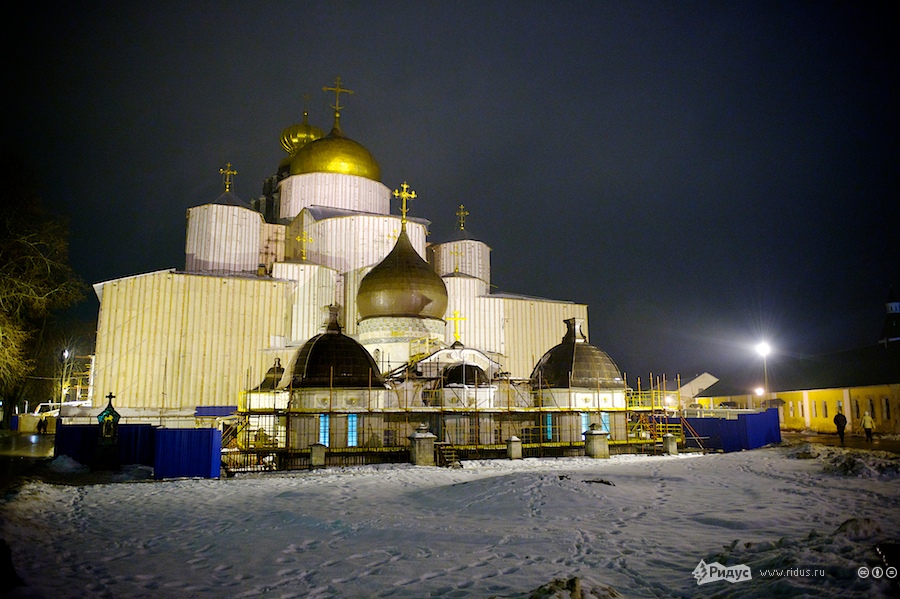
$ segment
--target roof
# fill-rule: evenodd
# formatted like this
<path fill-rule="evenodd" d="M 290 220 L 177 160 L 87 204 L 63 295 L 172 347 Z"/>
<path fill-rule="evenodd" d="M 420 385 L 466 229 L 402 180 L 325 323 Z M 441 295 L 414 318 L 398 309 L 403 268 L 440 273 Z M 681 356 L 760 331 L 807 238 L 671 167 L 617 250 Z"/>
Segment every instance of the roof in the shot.
<path fill-rule="evenodd" d="M 891 384 L 900 384 L 900 343 L 878 344 L 851 350 L 805 357 L 769 360 L 769 392 L 781 392 L 818 389 L 847 388 Z M 701 397 L 718 397 L 750 394 L 751 386 L 733 377 L 724 376 L 720 381 L 709 387 L 702 393 Z"/>
<path fill-rule="evenodd" d="M 391 217 L 401 219 L 401 215 L 377 213 L 317 205 L 310 205 L 305 208 L 316 222 L 331 218 L 360 216 L 365 217 Z M 428 219 L 408 216 L 407 221 L 427 226 L 432 222 Z"/>

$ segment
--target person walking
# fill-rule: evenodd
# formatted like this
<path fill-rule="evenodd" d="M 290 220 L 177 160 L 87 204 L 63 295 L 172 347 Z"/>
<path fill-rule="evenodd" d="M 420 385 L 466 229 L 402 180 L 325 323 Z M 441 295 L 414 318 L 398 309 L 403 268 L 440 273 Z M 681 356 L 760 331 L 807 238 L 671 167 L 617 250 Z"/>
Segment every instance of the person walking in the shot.
<path fill-rule="evenodd" d="M 844 445 L 844 441 L 845 429 L 847 422 L 847 420 L 840 409 L 833 419 L 833 421 L 836 427 L 840 440 L 842 446 Z"/>
<path fill-rule="evenodd" d="M 866 442 L 873 442 L 873 437 L 872 433 L 874 428 L 874 421 L 868 411 L 866 411 L 861 421 L 861 425 L 865 432 Z"/>

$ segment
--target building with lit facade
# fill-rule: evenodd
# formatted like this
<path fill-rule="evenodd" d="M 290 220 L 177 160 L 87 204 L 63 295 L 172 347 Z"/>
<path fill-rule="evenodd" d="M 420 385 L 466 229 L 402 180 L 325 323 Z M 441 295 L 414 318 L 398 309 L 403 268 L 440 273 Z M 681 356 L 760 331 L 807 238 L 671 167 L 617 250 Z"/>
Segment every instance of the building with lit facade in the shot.
<path fill-rule="evenodd" d="M 217 200 L 188 209 L 184 269 L 167 269 L 94 284 L 100 303 L 96 351 L 92 371 L 93 404 L 90 409 L 66 408 L 61 416 L 73 422 L 87 419 L 106 405 L 105 395 L 112 393 L 124 422 L 148 422 L 167 427 L 220 426 L 227 429 L 226 442 L 242 448 L 263 447 L 292 454 L 319 442 L 331 448 L 398 448 L 422 421 L 442 440 L 457 445 L 498 445 L 514 435 L 529 443 L 570 445 L 582 442 L 581 433 L 592 423 L 624 438 L 626 399 L 621 373 L 607 354 L 588 342 L 586 304 L 491 291 L 490 246 L 467 235 L 465 207 L 459 206 L 456 236 L 442 243 L 427 243 L 429 221 L 412 213 L 426 204 L 405 181 L 393 189 L 382 182 L 379 164 L 366 148 L 343 133 L 340 78 L 334 85 L 334 122 L 329 134 L 311 125 L 308 117 L 284 130 L 280 141 L 287 154 L 264 184 L 262 195 L 247 204 L 231 193 L 232 165 L 222 168 L 225 191 Z"/>
<path fill-rule="evenodd" d="M 769 389 L 742 389 L 727 380 L 721 380 L 703 391 L 695 401 L 705 409 L 713 409 L 725 403 L 740 408 L 773 407 L 778 409 L 782 429 L 834 433 L 836 429 L 833 419 L 839 410 L 847 417 L 847 432 L 861 434 L 860 420 L 867 411 L 874 420 L 877 433 L 900 434 L 900 304 L 892 289 L 885 304 L 886 312 L 881 336 L 876 344 L 856 349 L 806 357 L 779 358 L 774 368 L 769 369 Z"/>

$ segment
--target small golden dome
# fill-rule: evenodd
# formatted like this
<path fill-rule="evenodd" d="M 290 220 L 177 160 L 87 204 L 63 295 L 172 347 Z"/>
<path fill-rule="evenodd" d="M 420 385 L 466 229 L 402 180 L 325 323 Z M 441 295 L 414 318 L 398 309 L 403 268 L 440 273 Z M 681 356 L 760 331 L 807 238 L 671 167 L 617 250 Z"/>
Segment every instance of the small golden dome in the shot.
<path fill-rule="evenodd" d="M 404 228 L 392 251 L 362 279 L 357 295 L 357 305 L 361 320 L 372 317 L 391 316 L 420 317 L 442 319 L 446 311 L 448 300 L 447 290 L 443 280 L 428 263 L 422 259 L 413 247 Z"/>
<path fill-rule="evenodd" d="M 281 144 L 285 151 L 289 154 L 293 155 L 299 148 L 312 141 L 322 138 L 324 134 L 323 130 L 308 123 L 308 112 L 304 111 L 303 122 L 289 126 L 282 131 Z"/>
<path fill-rule="evenodd" d="M 310 142 L 299 148 L 291 160 L 290 169 L 290 175 L 313 173 L 333 173 L 360 176 L 376 181 L 380 181 L 381 177 L 380 167 L 372 155 L 364 146 L 344 136 L 339 126 L 339 122 L 336 117 L 335 128 L 326 136 Z"/>
<path fill-rule="evenodd" d="M 308 123 L 308 112 L 304 111 L 303 122 L 286 127 L 282 132 L 280 141 L 283 148 L 288 154 L 279 164 L 279 171 L 288 169 L 297 151 L 308 143 L 316 140 L 322 138 L 324 134 L 323 130 Z"/>

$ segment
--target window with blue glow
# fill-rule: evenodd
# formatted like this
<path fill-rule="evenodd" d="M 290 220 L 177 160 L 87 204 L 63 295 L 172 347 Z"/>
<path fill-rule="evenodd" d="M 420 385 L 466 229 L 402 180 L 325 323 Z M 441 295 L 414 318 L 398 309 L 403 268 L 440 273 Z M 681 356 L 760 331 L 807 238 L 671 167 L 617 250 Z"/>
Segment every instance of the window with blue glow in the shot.
<path fill-rule="evenodd" d="M 324 414 L 319 416 L 319 443 L 326 446 L 329 446 L 330 428 L 330 416 Z"/>
<path fill-rule="evenodd" d="M 348 432 L 347 447 L 356 447 L 358 444 L 357 421 L 357 414 L 349 414 L 348 417 Z"/>

